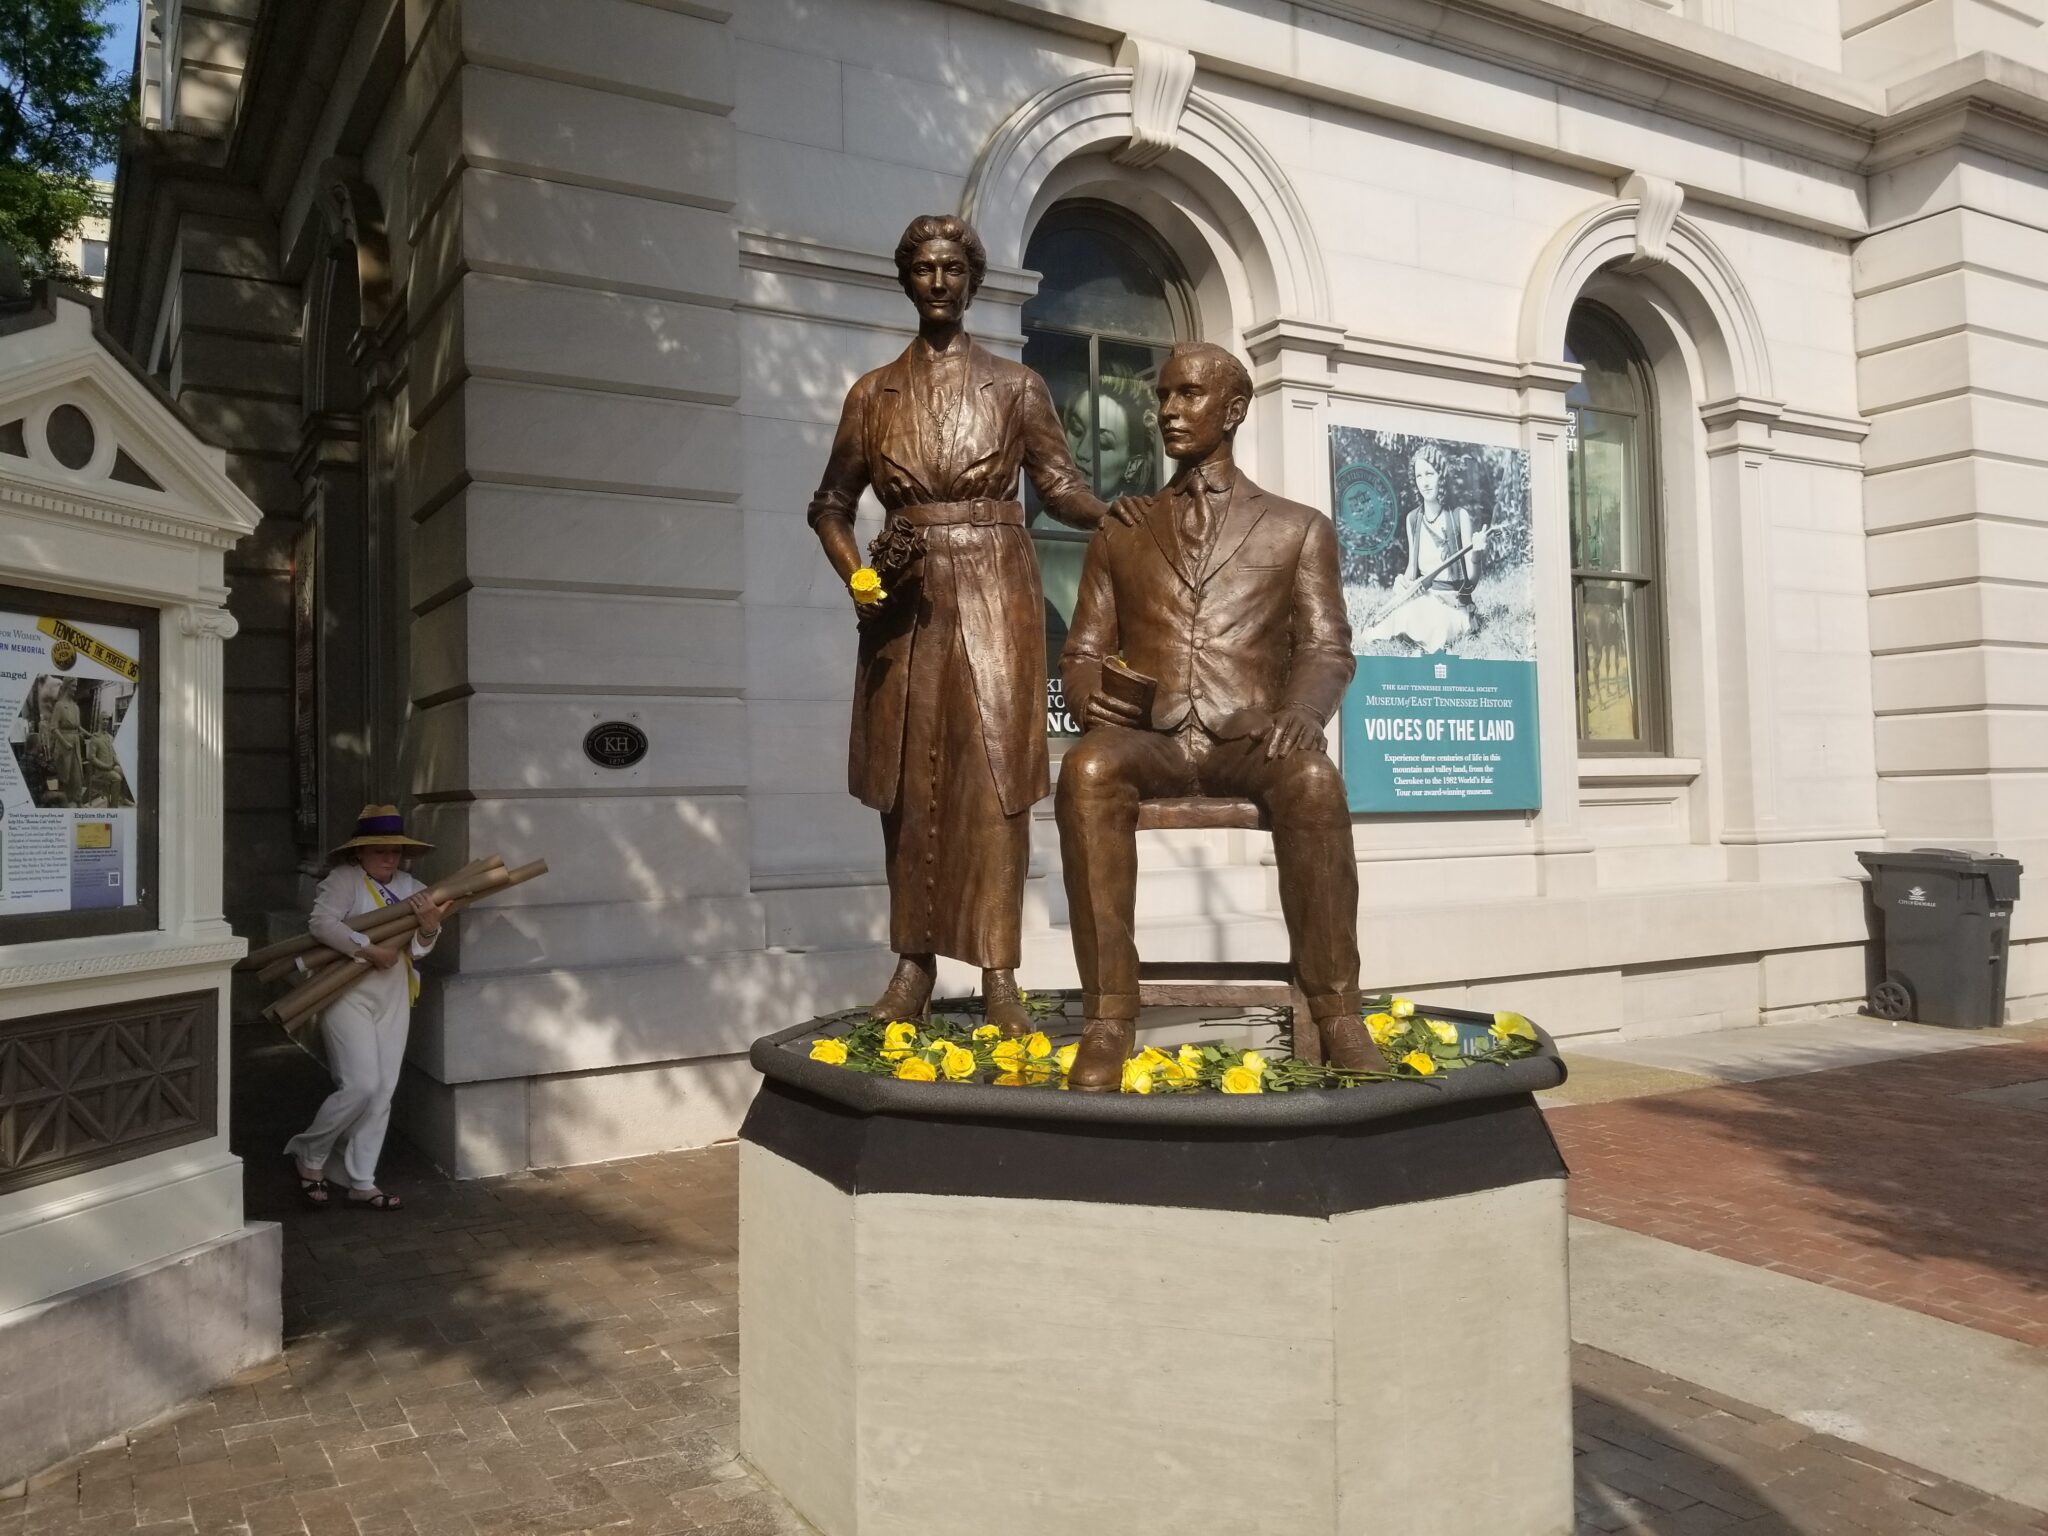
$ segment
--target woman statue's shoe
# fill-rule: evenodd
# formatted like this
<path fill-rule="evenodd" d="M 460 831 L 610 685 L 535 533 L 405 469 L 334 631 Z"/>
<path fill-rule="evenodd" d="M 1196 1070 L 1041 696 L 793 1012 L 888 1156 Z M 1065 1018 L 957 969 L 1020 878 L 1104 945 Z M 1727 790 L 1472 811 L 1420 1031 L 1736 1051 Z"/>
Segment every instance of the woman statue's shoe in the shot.
<path fill-rule="evenodd" d="M 926 1018 L 936 975 L 935 956 L 925 955 L 899 955 L 894 974 L 884 991 L 869 1010 L 869 1018 L 882 1021 L 922 1023 Z"/>
<path fill-rule="evenodd" d="M 1117 1091 L 1121 1090 L 1123 1067 L 1135 1044 L 1135 1021 L 1095 1019 L 1085 1021 L 1080 1043 L 1067 1079 L 1068 1089 L 1087 1092 Z"/>
<path fill-rule="evenodd" d="M 1326 1064 L 1351 1071 L 1384 1071 L 1387 1065 L 1386 1059 L 1373 1042 L 1361 1018 L 1353 1014 L 1314 1021 L 1321 1036 Z"/>
<path fill-rule="evenodd" d="M 1012 969 L 985 969 L 982 974 L 982 993 L 986 1021 L 997 1026 L 1005 1038 L 1019 1038 L 1031 1033 L 1032 1020 L 1019 991 Z"/>

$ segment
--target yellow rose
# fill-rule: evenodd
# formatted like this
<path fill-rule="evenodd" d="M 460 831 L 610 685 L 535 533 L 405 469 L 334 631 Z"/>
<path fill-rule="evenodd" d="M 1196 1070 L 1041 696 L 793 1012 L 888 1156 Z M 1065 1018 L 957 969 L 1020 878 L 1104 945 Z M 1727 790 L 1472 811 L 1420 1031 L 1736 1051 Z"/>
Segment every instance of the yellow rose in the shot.
<path fill-rule="evenodd" d="M 1122 1092 L 1148 1095 L 1152 1091 L 1153 1075 L 1149 1066 L 1136 1059 L 1127 1059 L 1123 1064 L 1121 1086 Z"/>
<path fill-rule="evenodd" d="M 991 1054 L 996 1064 L 1004 1069 L 1014 1071 L 1024 1066 L 1028 1059 L 1025 1040 L 1017 1039 L 1003 1039 L 993 1047 Z"/>
<path fill-rule="evenodd" d="M 1263 1092 L 1263 1077 L 1260 1072 L 1241 1064 L 1225 1069 L 1221 1079 L 1221 1091 L 1227 1094 L 1255 1094 Z"/>
<path fill-rule="evenodd" d="M 1070 1043 L 1060 1047 L 1055 1054 L 1055 1060 L 1059 1070 L 1063 1076 L 1070 1072 L 1078 1050 L 1078 1044 Z"/>
<path fill-rule="evenodd" d="M 983 1042 L 998 1039 L 1000 1035 L 1000 1029 L 995 1024 L 985 1024 L 974 1029 L 972 1033 L 972 1039 L 978 1042 Z"/>
<path fill-rule="evenodd" d="M 919 1032 L 916 1023 L 899 1021 L 890 1023 L 886 1026 L 884 1036 L 884 1048 L 892 1050 L 908 1050 L 914 1048 Z"/>
<path fill-rule="evenodd" d="M 995 1086 L 1020 1086 L 1025 1085 L 1026 1079 L 1022 1073 L 1012 1071 L 999 1074 L 991 1080 Z"/>
<path fill-rule="evenodd" d="M 1023 1043 L 1030 1060 L 1043 1060 L 1052 1054 L 1053 1049 L 1049 1038 L 1042 1032 L 1035 1031 L 1024 1038 Z"/>
<path fill-rule="evenodd" d="M 1459 1036 L 1455 1026 L 1446 1021 L 1437 1019 L 1429 1019 L 1424 1022 L 1431 1034 L 1440 1042 L 1447 1045 L 1457 1045 Z"/>
<path fill-rule="evenodd" d="M 863 566 L 852 573 L 848 580 L 848 587 L 856 603 L 865 607 L 885 600 L 887 595 L 878 573 L 870 567 Z"/>
<path fill-rule="evenodd" d="M 1365 1024 L 1374 1043 L 1381 1046 L 1387 1045 L 1396 1037 L 1403 1032 L 1402 1027 L 1389 1013 L 1373 1013 L 1365 1018 Z"/>
<path fill-rule="evenodd" d="M 1519 1039 L 1535 1042 L 1537 1037 L 1533 1024 L 1521 1014 L 1510 1012 L 1497 1012 L 1489 1033 L 1499 1040 Z"/>
<path fill-rule="evenodd" d="M 920 1056 L 912 1055 L 899 1062 L 894 1075 L 898 1078 L 906 1081 L 925 1082 L 935 1082 L 937 1077 L 937 1069 L 930 1063 Z"/>
<path fill-rule="evenodd" d="M 1415 1006 L 1412 1000 L 1400 997 L 1394 997 L 1391 1002 L 1389 1011 L 1396 1019 L 1406 1019 L 1412 1017 L 1415 1012 Z"/>
<path fill-rule="evenodd" d="M 1249 1050 L 1243 1053 L 1240 1064 L 1244 1067 L 1262 1076 L 1267 1070 L 1267 1062 L 1261 1053 L 1255 1050 Z"/>
<path fill-rule="evenodd" d="M 1401 1064 L 1408 1067 L 1421 1076 L 1433 1075 L 1438 1069 L 1435 1060 L 1423 1051 L 1410 1051 L 1401 1058 Z"/>
<path fill-rule="evenodd" d="M 1203 1063 L 1203 1058 L 1199 1047 L 1192 1044 L 1184 1044 L 1179 1049 L 1177 1056 L 1178 1064 L 1192 1075 L 1198 1073 Z"/>
<path fill-rule="evenodd" d="M 834 1065 L 844 1065 L 848 1056 L 847 1048 L 843 1040 L 831 1039 L 819 1039 L 814 1041 L 810 1054 L 810 1059 Z"/>
<path fill-rule="evenodd" d="M 1195 1073 L 1182 1061 L 1175 1058 L 1165 1058 L 1158 1068 L 1158 1073 L 1169 1086 L 1184 1086 L 1194 1081 Z"/>
<path fill-rule="evenodd" d="M 940 1066 L 949 1081 L 962 1081 L 973 1076 L 977 1064 L 974 1054 L 970 1050 L 951 1044 L 943 1046 Z"/>
<path fill-rule="evenodd" d="M 1135 1059 L 1141 1063 L 1149 1070 L 1158 1070 L 1172 1059 L 1163 1051 L 1155 1047 L 1146 1047 Z"/>

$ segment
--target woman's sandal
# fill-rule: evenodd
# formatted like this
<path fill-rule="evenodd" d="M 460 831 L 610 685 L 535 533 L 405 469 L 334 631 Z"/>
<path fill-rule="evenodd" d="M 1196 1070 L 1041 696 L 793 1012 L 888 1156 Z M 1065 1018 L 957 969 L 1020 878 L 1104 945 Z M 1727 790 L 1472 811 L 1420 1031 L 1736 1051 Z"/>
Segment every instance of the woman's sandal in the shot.
<path fill-rule="evenodd" d="M 307 1177 L 296 1165 L 294 1170 L 298 1177 L 299 1194 L 302 1204 L 310 1210 L 326 1210 L 330 1203 L 327 1181 L 322 1177 Z"/>
<path fill-rule="evenodd" d="M 378 1190 L 364 1197 L 357 1197 L 353 1192 L 347 1197 L 346 1204 L 352 1208 L 383 1212 L 397 1211 L 403 1208 L 404 1204 L 401 1197 Z"/>

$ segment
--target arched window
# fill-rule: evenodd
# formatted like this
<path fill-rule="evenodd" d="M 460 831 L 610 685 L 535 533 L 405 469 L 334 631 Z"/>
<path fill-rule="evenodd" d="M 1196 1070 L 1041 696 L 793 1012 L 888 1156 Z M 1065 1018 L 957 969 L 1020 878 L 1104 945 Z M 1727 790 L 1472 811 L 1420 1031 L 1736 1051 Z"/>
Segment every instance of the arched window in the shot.
<path fill-rule="evenodd" d="M 1026 250 L 1025 265 L 1043 275 L 1038 292 L 1024 308 L 1025 363 L 1045 377 L 1077 463 L 1105 501 L 1124 494 L 1149 494 L 1163 485 L 1170 468 L 1157 438 L 1154 389 L 1159 369 L 1174 342 L 1193 338 L 1192 309 L 1184 281 L 1170 255 L 1148 231 L 1109 205 L 1076 200 L 1058 205 L 1041 221 Z M 1048 730 L 1055 736 L 1078 735 L 1079 725 L 1066 710 L 1056 666 L 1074 604 L 1087 536 L 1052 522 L 1033 505 L 1031 522 L 1047 592 L 1048 666 Z"/>
<path fill-rule="evenodd" d="M 1579 303 L 1572 312 L 1567 330 L 1566 357 L 1582 366 L 1583 374 L 1567 397 L 1571 543 L 1579 730 L 1582 751 L 1660 755 L 1668 749 L 1663 602 L 1659 556 L 1660 492 L 1655 457 L 1655 401 L 1648 364 L 1639 346 L 1613 314 L 1595 304 Z"/>

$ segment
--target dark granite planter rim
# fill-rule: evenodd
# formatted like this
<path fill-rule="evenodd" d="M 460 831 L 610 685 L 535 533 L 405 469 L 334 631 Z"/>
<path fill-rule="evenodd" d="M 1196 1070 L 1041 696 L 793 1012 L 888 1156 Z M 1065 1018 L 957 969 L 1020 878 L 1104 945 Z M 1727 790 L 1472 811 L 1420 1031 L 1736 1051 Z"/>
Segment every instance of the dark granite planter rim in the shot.
<path fill-rule="evenodd" d="M 1538 1026 L 1539 1052 L 1508 1063 L 1476 1063 L 1423 1079 L 1368 1083 L 1352 1087 L 1254 1095 L 1078 1093 L 1040 1087 L 1000 1087 L 989 1084 L 916 1083 L 856 1072 L 808 1058 L 808 1041 L 833 1034 L 858 1015 L 842 1013 L 817 1017 L 754 1041 L 749 1060 L 765 1076 L 860 1114 L 983 1121 L 1006 1120 L 1122 1127 L 1202 1127 L 1255 1134 L 1279 1129 L 1360 1125 L 1443 1107 L 1520 1096 L 1558 1087 L 1566 1078 L 1566 1069 L 1551 1036 Z M 1492 1014 L 1422 1005 L 1417 1010 L 1446 1020 L 1491 1021 Z"/>

